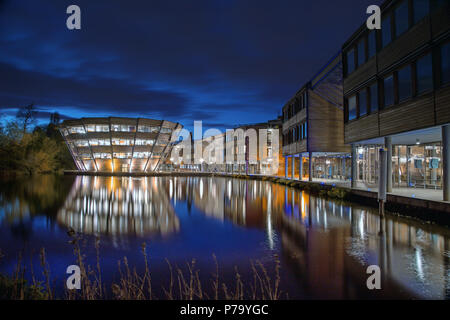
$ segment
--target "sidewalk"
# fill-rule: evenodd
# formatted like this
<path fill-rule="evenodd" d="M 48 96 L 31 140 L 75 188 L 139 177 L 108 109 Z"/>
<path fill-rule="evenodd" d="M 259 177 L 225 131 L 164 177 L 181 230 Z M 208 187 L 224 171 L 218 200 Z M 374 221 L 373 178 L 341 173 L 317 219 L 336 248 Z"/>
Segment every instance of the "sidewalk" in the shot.
<path fill-rule="evenodd" d="M 394 187 L 392 192 L 387 193 L 389 194 L 412 198 L 426 200 L 437 201 L 441 202 L 450 203 L 447 201 L 443 201 L 443 193 L 441 189 L 436 190 L 432 189 L 416 188 L 405 188 L 407 187 L 396 188 Z M 349 180 L 345 181 L 341 180 L 325 179 L 313 179 L 312 183 L 318 183 L 340 187 L 351 188 L 351 184 Z M 361 182 L 357 182 L 357 186 L 353 189 L 361 190 L 365 191 L 378 192 L 378 187 L 373 185 L 367 185 Z M 303 178 L 302 182 L 307 182 L 309 181 Z M 283 176 L 277 176 L 280 178 L 286 178 Z"/>

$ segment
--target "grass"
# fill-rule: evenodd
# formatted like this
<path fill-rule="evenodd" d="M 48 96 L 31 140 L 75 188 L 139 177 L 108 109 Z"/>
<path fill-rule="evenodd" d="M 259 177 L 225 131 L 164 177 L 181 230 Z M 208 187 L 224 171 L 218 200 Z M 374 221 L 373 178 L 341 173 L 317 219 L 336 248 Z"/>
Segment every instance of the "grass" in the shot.
<path fill-rule="evenodd" d="M 30 258 L 29 269 L 23 264 L 22 254 L 19 255 L 15 270 L 10 276 L 0 275 L 0 299 L 27 300 L 128 300 L 151 300 L 155 299 L 178 300 L 220 300 L 277 300 L 281 298 L 288 298 L 288 295 L 280 290 L 280 260 L 275 256 L 275 266 L 270 272 L 266 266 L 259 261 L 250 261 L 251 280 L 244 280 L 236 266 L 234 270 L 234 279 L 228 280 L 222 279 L 220 275 L 219 264 L 214 254 L 215 271 L 206 280 L 202 277 L 194 259 L 186 263 L 185 268 L 175 267 L 166 259 L 169 275 L 166 284 L 154 290 L 146 243 L 141 244 L 141 251 L 143 259 L 143 271 L 138 272 L 136 268 L 129 265 L 128 260 L 125 256 L 117 262 L 119 278 L 111 284 L 105 284 L 102 280 L 102 274 L 100 254 L 100 238 L 95 239 L 96 262 L 94 266 L 86 265 L 86 257 L 82 252 L 80 244 L 82 237 L 71 229 L 68 233 L 71 238 L 70 242 L 73 247 L 73 254 L 80 269 L 81 279 L 81 290 L 69 290 L 65 285 L 64 294 L 57 296 L 55 283 L 51 278 L 51 273 L 44 247 L 40 252 L 40 269 L 42 274 L 40 282 L 35 275 L 32 258 Z M 29 283 L 25 278 L 27 272 L 32 275 Z M 0 263 L 3 256 L 0 250 Z"/>

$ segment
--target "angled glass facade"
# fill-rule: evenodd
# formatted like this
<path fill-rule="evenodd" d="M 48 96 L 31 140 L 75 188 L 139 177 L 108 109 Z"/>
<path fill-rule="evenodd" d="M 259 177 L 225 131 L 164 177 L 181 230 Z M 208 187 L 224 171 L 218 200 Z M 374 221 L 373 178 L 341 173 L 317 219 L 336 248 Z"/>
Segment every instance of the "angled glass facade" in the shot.
<path fill-rule="evenodd" d="M 82 171 L 105 172 L 147 172 L 158 171 L 161 164 L 165 162 L 171 151 L 173 143 L 177 138 L 177 131 L 182 128 L 180 124 L 163 120 L 158 120 L 142 118 L 120 118 L 111 117 L 107 118 L 83 118 L 75 120 L 67 120 L 62 123 L 59 129 L 70 151 L 78 170 Z"/>

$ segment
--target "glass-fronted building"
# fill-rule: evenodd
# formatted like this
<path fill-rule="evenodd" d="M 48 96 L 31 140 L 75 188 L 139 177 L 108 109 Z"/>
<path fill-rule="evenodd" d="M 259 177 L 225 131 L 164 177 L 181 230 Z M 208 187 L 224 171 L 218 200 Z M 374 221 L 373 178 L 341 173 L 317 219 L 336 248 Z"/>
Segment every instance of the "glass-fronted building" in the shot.
<path fill-rule="evenodd" d="M 381 147 L 386 148 L 388 156 L 388 170 L 387 189 L 400 188 L 444 189 L 444 200 L 450 200 L 448 154 L 449 156 L 450 120 L 450 2 L 435 0 L 387 0 L 382 5 L 382 23 L 381 30 L 368 30 L 364 23 L 343 46 L 344 72 L 345 142 L 351 145 L 354 162 L 352 168 L 352 187 L 362 186 L 370 188 L 378 185 L 378 152 Z"/>
<path fill-rule="evenodd" d="M 66 120 L 61 124 L 59 129 L 70 151 L 78 170 L 82 171 L 103 172 L 147 172 L 158 171 L 159 167 L 167 158 L 177 137 L 177 131 L 183 127 L 179 124 L 167 121 L 141 118 L 120 118 L 110 117 L 108 118 L 84 118 L 73 120 Z"/>

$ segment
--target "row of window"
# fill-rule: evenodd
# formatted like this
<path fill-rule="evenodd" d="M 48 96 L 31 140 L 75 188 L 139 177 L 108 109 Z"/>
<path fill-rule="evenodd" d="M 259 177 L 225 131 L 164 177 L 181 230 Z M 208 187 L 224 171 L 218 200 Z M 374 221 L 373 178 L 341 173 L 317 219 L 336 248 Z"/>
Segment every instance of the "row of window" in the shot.
<path fill-rule="evenodd" d="M 404 101 L 411 98 L 428 92 L 433 90 L 435 78 L 441 86 L 450 83 L 450 42 L 441 46 L 435 55 L 429 53 L 421 57 L 412 63 L 406 65 L 387 76 L 380 81 L 380 90 L 378 90 L 378 85 L 375 83 L 361 90 L 356 94 L 347 98 L 346 109 L 346 120 L 352 120 L 363 116 L 381 108 L 386 108 Z M 437 77 L 434 76 L 433 67 L 433 58 L 439 61 L 434 64 L 440 67 L 436 69 Z M 378 101 L 380 95 L 382 99 Z"/>
<path fill-rule="evenodd" d="M 135 146 L 149 145 L 153 145 L 155 142 L 155 140 L 147 139 L 136 139 L 135 141 L 131 139 L 124 139 L 112 138 L 111 140 L 109 139 L 90 139 L 89 141 L 85 140 L 76 140 L 73 142 L 76 147 L 80 147 L 97 146 L 110 146 L 112 141 L 112 145 L 123 146 L 130 146 L 137 145 Z M 158 143 L 158 145 L 165 145 L 162 143 Z"/>
<path fill-rule="evenodd" d="M 294 101 L 284 110 L 283 115 L 283 120 L 286 121 L 302 110 L 306 108 L 307 104 L 307 93 L 305 90 L 299 97 L 295 97 Z"/>
<path fill-rule="evenodd" d="M 64 136 L 65 135 L 78 133 L 81 134 L 85 134 L 87 130 L 87 132 L 109 132 L 109 125 L 86 125 L 86 131 L 84 126 L 76 126 L 68 127 L 68 130 L 63 129 Z M 125 125 L 111 124 L 111 132 L 136 132 L 136 126 Z M 161 128 L 157 126 L 138 126 L 138 132 L 158 132 Z M 171 133 L 172 129 L 163 127 L 160 132 L 163 133 Z"/>
<path fill-rule="evenodd" d="M 355 46 L 346 52 L 346 75 L 350 74 L 376 54 L 378 48 L 383 48 L 400 36 L 428 15 L 432 11 L 444 5 L 449 0 L 403 0 L 392 10 L 383 16 L 379 39 L 377 40 L 377 32 L 373 30 L 362 36 Z"/>
<path fill-rule="evenodd" d="M 295 142 L 303 140 L 307 138 L 307 122 L 305 121 L 290 129 L 288 133 L 283 135 L 283 145 L 287 145 Z"/>
<path fill-rule="evenodd" d="M 113 153 L 113 157 L 117 159 L 132 159 L 130 158 L 139 159 L 145 159 L 149 157 L 151 153 L 149 152 L 136 152 L 132 154 L 132 153 L 129 152 L 125 153 L 114 152 L 116 153 Z M 95 159 L 111 159 L 111 153 L 93 153 L 94 160 Z M 88 160 L 92 159 L 91 155 L 89 154 L 82 154 L 81 153 L 80 158 L 84 160 Z M 152 155 L 160 155 L 156 153 L 155 153 Z"/>

